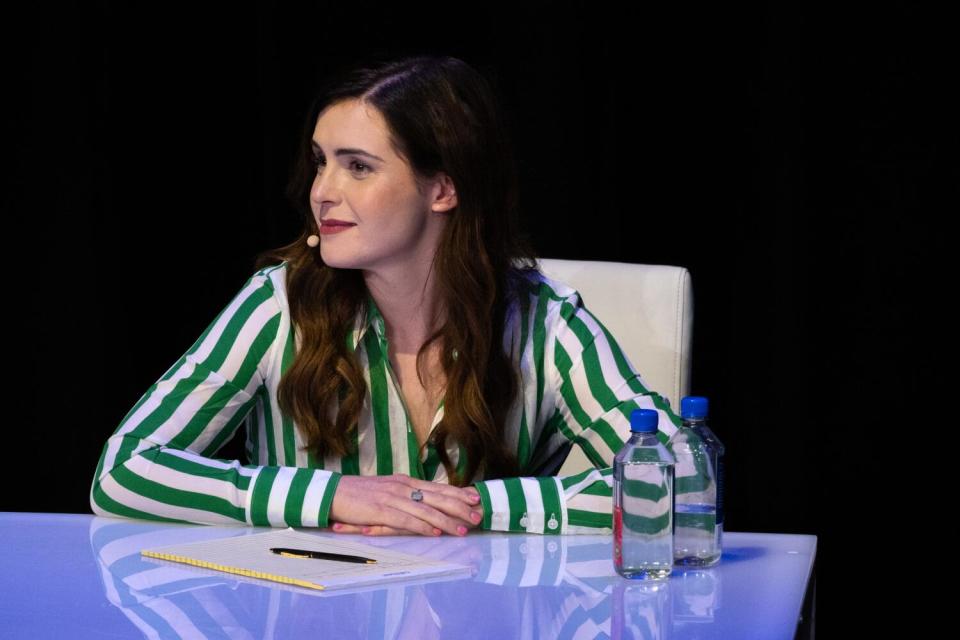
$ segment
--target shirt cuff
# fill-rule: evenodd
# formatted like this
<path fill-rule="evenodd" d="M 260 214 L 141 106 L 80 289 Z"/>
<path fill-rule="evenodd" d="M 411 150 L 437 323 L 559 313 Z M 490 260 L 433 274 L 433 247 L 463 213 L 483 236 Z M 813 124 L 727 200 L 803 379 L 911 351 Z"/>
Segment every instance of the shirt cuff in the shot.
<path fill-rule="evenodd" d="M 487 530 L 558 535 L 567 529 L 567 515 L 565 505 L 562 499 L 563 490 L 558 477 L 530 477 L 489 480 L 473 483 L 480 495 L 484 513 L 481 527 Z"/>
<path fill-rule="evenodd" d="M 254 526 L 289 527 L 327 527 L 333 497 L 342 474 L 327 470 L 290 467 L 260 467 L 252 480 L 248 491 L 247 522 Z"/>
<path fill-rule="evenodd" d="M 329 472 L 331 475 L 327 482 L 322 498 L 318 515 L 317 528 L 323 528 L 329 527 L 329 513 L 332 506 L 332 501 L 342 474 L 338 472 Z"/>

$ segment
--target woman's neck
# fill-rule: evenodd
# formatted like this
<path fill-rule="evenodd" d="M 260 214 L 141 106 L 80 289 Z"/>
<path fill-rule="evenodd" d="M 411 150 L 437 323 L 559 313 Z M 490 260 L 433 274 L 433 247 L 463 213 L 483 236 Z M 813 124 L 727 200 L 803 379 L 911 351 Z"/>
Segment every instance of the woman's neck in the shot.
<path fill-rule="evenodd" d="M 422 278 L 418 278 L 400 274 L 392 278 L 385 278 L 381 275 L 365 275 L 367 287 L 383 317 L 388 341 L 396 353 L 416 353 L 429 336 L 442 324 L 442 317 L 433 322 L 440 302 L 432 270 Z"/>

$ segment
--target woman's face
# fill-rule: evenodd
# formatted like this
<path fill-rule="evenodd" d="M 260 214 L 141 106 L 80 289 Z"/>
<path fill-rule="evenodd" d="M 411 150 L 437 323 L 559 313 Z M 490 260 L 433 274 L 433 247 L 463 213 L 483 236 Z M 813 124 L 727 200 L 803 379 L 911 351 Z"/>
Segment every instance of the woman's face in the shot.
<path fill-rule="evenodd" d="M 415 261 L 432 259 L 444 220 L 444 211 L 432 211 L 430 204 L 435 193 L 434 187 L 426 187 L 423 194 L 418 192 L 413 172 L 407 163 L 394 153 L 389 142 L 386 122 L 375 108 L 351 100 L 329 106 L 319 115 L 313 134 L 313 151 L 317 169 L 310 192 L 310 205 L 320 232 L 320 251 L 324 263 L 337 268 L 380 270 L 395 266 L 405 267 Z M 325 222 L 333 219 L 353 224 L 348 227 L 331 227 Z M 330 228 L 343 229 L 336 233 L 323 233 Z"/>

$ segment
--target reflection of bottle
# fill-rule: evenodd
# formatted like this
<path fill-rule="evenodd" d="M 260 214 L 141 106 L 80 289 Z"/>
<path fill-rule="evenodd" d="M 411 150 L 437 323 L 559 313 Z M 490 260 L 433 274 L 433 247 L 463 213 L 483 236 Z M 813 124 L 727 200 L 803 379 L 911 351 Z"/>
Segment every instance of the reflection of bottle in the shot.
<path fill-rule="evenodd" d="M 674 555 L 676 564 L 682 566 L 711 566 L 719 562 L 722 552 L 723 508 L 723 446 L 707 425 L 708 402 L 706 397 L 688 396 L 681 400 L 681 415 L 683 423 L 671 439 L 669 446 L 676 459 Z"/>
<path fill-rule="evenodd" d="M 627 578 L 659 580 L 669 577 L 673 564 L 673 541 L 672 537 L 674 457 L 657 436 L 658 412 L 647 409 L 636 409 L 630 414 L 631 437 L 615 457 L 613 483 L 614 565 L 617 572 Z"/>
<path fill-rule="evenodd" d="M 610 637 L 614 640 L 640 639 L 663 640 L 670 638 L 673 627 L 671 597 L 672 581 L 629 582 L 619 581 L 613 587 Z"/>
<path fill-rule="evenodd" d="M 673 604 L 673 616 L 674 626 L 678 630 L 684 627 L 694 628 L 700 624 L 716 622 L 721 603 L 721 572 L 709 569 L 703 570 L 688 568 L 680 572 L 670 581 Z"/>

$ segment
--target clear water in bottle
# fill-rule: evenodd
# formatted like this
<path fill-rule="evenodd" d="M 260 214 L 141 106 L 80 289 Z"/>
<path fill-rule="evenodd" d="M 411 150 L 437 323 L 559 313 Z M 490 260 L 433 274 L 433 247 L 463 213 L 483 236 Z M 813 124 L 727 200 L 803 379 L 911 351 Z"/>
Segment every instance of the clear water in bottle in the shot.
<path fill-rule="evenodd" d="M 721 554 L 721 545 L 722 527 L 717 524 L 716 508 L 709 504 L 700 504 L 680 503 L 675 505 L 675 564 L 683 566 L 710 566 L 719 561 Z"/>
<path fill-rule="evenodd" d="M 683 397 L 681 405 L 682 426 L 671 439 L 669 446 L 676 459 L 674 545 L 675 564 L 679 566 L 708 567 L 718 563 L 722 554 L 723 508 L 723 463 L 724 447 L 706 424 L 708 400 L 701 396 Z"/>
<path fill-rule="evenodd" d="M 615 567 L 619 574 L 627 578 L 656 579 L 666 578 L 671 572 L 674 561 L 671 513 L 669 507 L 662 503 L 672 501 L 673 466 L 644 463 L 621 464 L 615 472 L 615 481 L 627 487 L 635 482 L 654 487 L 659 487 L 664 496 L 655 502 L 642 496 L 634 496 L 628 487 L 620 493 L 623 499 L 614 505 L 614 546 L 621 551 L 616 557 Z"/>
<path fill-rule="evenodd" d="M 631 416 L 632 436 L 615 458 L 613 479 L 614 559 L 615 570 L 622 576 L 633 579 L 660 580 L 670 576 L 674 562 L 673 535 L 673 486 L 674 460 L 672 455 L 656 437 L 657 411 L 638 409 Z"/>

